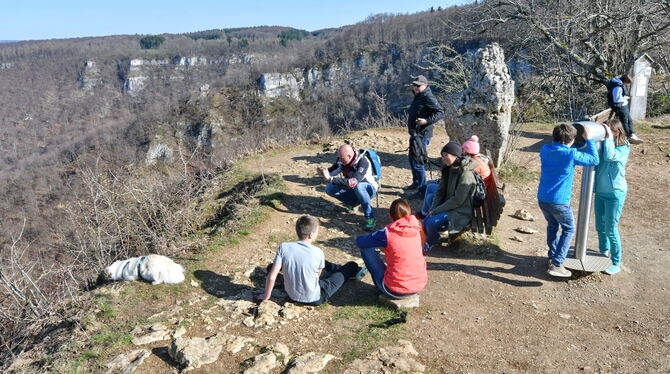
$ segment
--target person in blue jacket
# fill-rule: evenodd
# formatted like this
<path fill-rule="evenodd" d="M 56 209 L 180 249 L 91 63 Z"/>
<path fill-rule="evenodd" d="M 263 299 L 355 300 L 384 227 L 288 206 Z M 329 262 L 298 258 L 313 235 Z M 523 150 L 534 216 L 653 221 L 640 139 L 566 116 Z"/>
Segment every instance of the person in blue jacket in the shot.
<path fill-rule="evenodd" d="M 616 114 L 617 118 L 621 121 L 627 137 L 631 144 L 638 144 L 643 143 L 643 140 L 634 133 L 633 122 L 630 115 L 629 104 L 629 97 L 626 91 L 625 85 L 631 85 L 632 81 L 628 75 L 624 75 L 611 79 L 607 84 L 608 92 L 607 96 L 608 104 L 612 111 Z"/>
<path fill-rule="evenodd" d="M 560 277 L 570 277 L 572 273 L 563 266 L 572 237 L 575 231 L 574 218 L 570 204 L 575 166 L 596 166 L 599 162 L 599 157 L 594 139 L 590 139 L 588 129 L 584 127 L 585 146 L 579 149 L 572 148 L 577 132 L 574 126 L 566 124 L 562 124 L 555 127 L 552 132 L 553 142 L 542 146 L 540 152 L 541 172 L 537 195 L 539 206 L 548 223 L 547 234 L 548 256 L 550 260 L 547 271 L 550 275 Z M 562 230 L 560 237 L 558 234 L 559 226 Z"/>
<path fill-rule="evenodd" d="M 620 272 L 622 249 L 618 226 L 627 193 L 627 183 L 625 177 L 625 169 L 630 151 L 630 147 L 622 123 L 617 119 L 611 119 L 605 122 L 607 134 L 601 145 L 600 163 L 595 169 L 595 207 L 596 229 L 598 235 L 600 252 L 611 257 L 612 265 L 604 272 L 611 275 Z"/>

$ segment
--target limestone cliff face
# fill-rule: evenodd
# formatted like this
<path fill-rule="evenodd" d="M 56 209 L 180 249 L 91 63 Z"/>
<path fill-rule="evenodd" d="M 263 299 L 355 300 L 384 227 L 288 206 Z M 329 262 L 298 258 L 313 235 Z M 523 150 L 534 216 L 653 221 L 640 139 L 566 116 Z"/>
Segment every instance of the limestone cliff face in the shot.
<path fill-rule="evenodd" d="M 90 91 L 96 86 L 102 83 L 101 75 L 99 70 L 95 61 L 90 60 L 85 63 L 79 79 L 80 84 L 80 88 L 85 91 Z"/>
<path fill-rule="evenodd" d="M 308 67 L 296 69 L 286 72 L 270 72 L 262 74 L 257 81 L 260 95 L 269 98 L 274 98 L 280 96 L 285 96 L 300 100 L 306 90 L 323 89 L 343 89 L 351 87 L 371 87 L 389 89 L 396 92 L 389 92 L 392 99 L 405 84 L 410 81 L 410 73 L 406 71 L 406 61 L 400 61 L 390 48 L 380 53 L 379 51 L 362 53 L 355 57 L 336 62 L 319 67 Z M 424 51 L 418 54 L 418 61 L 428 52 Z M 391 100 L 391 106 L 398 106 L 397 100 Z M 420 74 L 418 71 L 413 74 Z"/>

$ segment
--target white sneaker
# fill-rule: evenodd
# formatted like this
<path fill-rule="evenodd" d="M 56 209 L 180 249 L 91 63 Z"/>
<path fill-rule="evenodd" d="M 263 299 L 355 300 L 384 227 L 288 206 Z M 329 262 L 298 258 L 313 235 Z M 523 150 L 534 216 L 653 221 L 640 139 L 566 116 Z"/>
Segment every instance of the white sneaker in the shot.
<path fill-rule="evenodd" d="M 632 134 L 628 139 L 631 144 L 639 144 L 644 143 L 644 140 L 643 140 L 636 135 L 637 134 Z"/>
<path fill-rule="evenodd" d="M 571 277 L 572 273 L 563 266 L 564 265 L 557 266 L 550 264 L 548 268 L 547 273 L 553 276 L 560 277 Z"/>

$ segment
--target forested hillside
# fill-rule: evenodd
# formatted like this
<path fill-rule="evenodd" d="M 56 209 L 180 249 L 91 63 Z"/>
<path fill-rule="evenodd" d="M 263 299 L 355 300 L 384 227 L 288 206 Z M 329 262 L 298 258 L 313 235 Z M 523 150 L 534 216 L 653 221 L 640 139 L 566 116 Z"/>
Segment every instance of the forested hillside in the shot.
<path fill-rule="evenodd" d="M 508 0 L 490 1 L 411 14 L 380 14 L 341 28 L 311 31 L 275 26 L 195 31 L 187 34 L 127 35 L 73 39 L 0 43 L 0 268 L 0 319 L 0 340 L 4 354 L 27 347 L 36 335 L 24 328 L 29 325 L 41 326 L 61 313 L 66 300 L 71 301 L 101 268 L 116 258 L 150 252 L 168 253 L 185 249 L 184 238 L 205 231 L 213 235 L 224 227 L 229 207 L 203 207 L 202 197 L 228 176 L 233 161 L 244 155 L 280 145 L 314 140 L 360 128 L 401 125 L 404 109 L 412 100 L 407 84 L 413 75 L 424 74 L 436 82 L 436 91 L 443 100 L 463 84 L 446 84 L 467 61 L 466 56 L 478 47 L 494 41 L 503 46 L 517 89 L 516 121 L 570 120 L 605 108 L 604 80 L 627 70 L 636 56 L 645 52 L 657 62 L 650 89 L 649 114 L 670 113 L 668 44 L 670 25 L 668 1 L 636 1 L 624 4 L 601 0 L 538 1 Z M 311 68 L 355 66 L 364 60 L 366 79 L 337 85 L 304 88 L 298 97 L 267 98 L 259 91 L 258 80 L 263 73 L 307 72 Z"/>

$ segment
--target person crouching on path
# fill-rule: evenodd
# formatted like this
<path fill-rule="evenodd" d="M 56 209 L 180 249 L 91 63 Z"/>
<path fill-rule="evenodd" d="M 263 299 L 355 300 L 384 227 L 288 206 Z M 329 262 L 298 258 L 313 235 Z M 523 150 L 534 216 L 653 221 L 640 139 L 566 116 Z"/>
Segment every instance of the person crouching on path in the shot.
<path fill-rule="evenodd" d="M 373 175 L 373 171 L 370 163 L 363 150 L 356 150 L 348 144 L 343 144 L 338 151 L 338 159 L 333 165 L 328 168 L 321 166 L 317 166 L 317 170 L 328 183 L 325 190 L 328 195 L 334 197 L 346 205 L 351 212 L 360 204 L 365 216 L 364 229 L 368 231 L 374 230 L 376 223 L 374 212 L 372 208 L 371 200 L 375 195 L 378 189 L 378 185 Z M 335 178 L 340 174 L 344 177 Z"/>
<path fill-rule="evenodd" d="M 361 250 L 361 255 L 376 287 L 382 295 L 394 299 L 399 299 L 411 296 L 423 290 L 427 283 L 427 267 L 422 250 L 424 235 L 420 221 L 411 212 L 411 208 L 406 200 L 398 199 L 392 202 L 389 213 L 393 222 L 382 229 L 370 234 L 358 237 L 355 242 Z M 387 263 L 385 264 L 376 248 L 383 248 Z"/>
<path fill-rule="evenodd" d="M 317 218 L 305 214 L 296 221 L 296 231 L 299 241 L 282 243 L 277 250 L 275 258 L 267 276 L 264 293 L 258 300 L 266 300 L 270 298 L 279 272 L 283 273 L 283 287 L 291 300 L 298 303 L 317 306 L 325 302 L 349 279 L 358 276 L 359 271 L 363 276 L 366 269 L 353 262 L 349 262 L 343 265 L 334 264 L 326 261 L 323 251 L 312 244 L 316 240 L 319 230 L 319 222 Z M 319 278 L 324 269 L 324 279 Z"/>
<path fill-rule="evenodd" d="M 438 242 L 441 229 L 446 225 L 449 233 L 456 233 L 465 229 L 470 223 L 472 219 L 472 196 L 476 187 L 476 181 L 473 172 L 479 163 L 468 156 L 462 156 L 462 147 L 457 141 L 451 141 L 443 147 L 441 153 L 444 165 L 439 186 L 433 197 L 433 201 L 426 217 L 423 222 L 426 233 L 426 244 L 423 250 L 428 251 Z"/>
<path fill-rule="evenodd" d="M 558 277 L 570 277 L 572 273 L 563 266 L 572 237 L 575 231 L 573 213 L 570 205 L 575 165 L 588 166 L 594 166 L 598 164 L 599 158 L 594 140 L 590 139 L 587 126 L 585 127 L 583 136 L 586 141 L 585 147 L 580 149 L 572 148 L 577 132 L 574 126 L 566 124 L 562 124 L 555 127 L 552 132 L 553 142 L 542 146 L 540 152 L 541 172 L 537 195 L 539 206 L 548 223 L 547 228 L 547 234 L 548 256 L 550 260 L 547 271 L 550 275 Z M 562 230 L 560 237 L 558 235 L 559 226 Z"/>
<path fill-rule="evenodd" d="M 626 133 L 619 119 L 611 119 L 605 122 L 607 134 L 601 145 L 600 163 L 595 168 L 595 210 L 596 228 L 598 235 L 600 252 L 611 257 L 612 265 L 603 272 L 612 275 L 618 273 L 620 269 L 622 250 L 618 226 L 627 193 L 627 183 L 625 177 L 625 169 L 630 151 L 630 147 L 626 137 Z"/>

